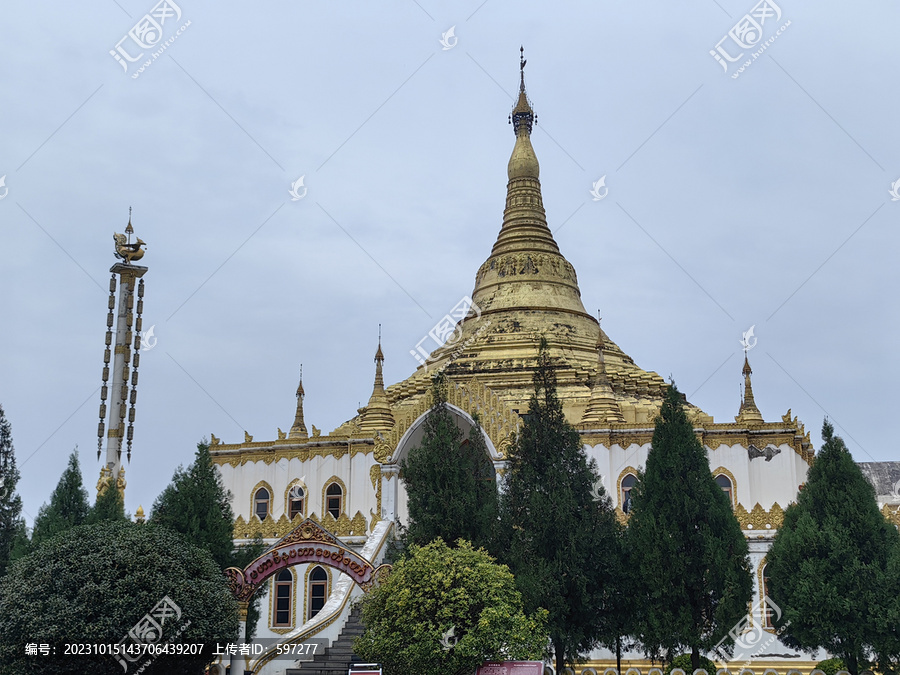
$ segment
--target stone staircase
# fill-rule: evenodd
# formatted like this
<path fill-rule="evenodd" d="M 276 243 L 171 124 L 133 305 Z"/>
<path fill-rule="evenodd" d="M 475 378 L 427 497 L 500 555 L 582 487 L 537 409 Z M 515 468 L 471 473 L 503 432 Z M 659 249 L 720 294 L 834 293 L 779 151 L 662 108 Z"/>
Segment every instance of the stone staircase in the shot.
<path fill-rule="evenodd" d="M 316 654 L 312 662 L 302 662 L 298 671 L 304 675 L 348 675 L 350 663 L 360 663 L 364 661 L 353 653 L 353 641 L 364 632 L 364 628 L 360 621 L 360 613 L 359 608 L 353 608 L 340 635 L 330 648 L 325 649 L 324 653 Z"/>

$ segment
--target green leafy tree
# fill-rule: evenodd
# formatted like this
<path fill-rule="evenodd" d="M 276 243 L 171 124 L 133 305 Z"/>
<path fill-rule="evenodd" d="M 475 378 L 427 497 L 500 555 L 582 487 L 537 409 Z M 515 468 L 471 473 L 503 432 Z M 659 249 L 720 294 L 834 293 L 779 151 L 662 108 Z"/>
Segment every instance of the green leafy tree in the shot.
<path fill-rule="evenodd" d="M 665 671 L 665 675 L 669 675 L 673 669 L 678 668 L 684 670 L 686 674 L 693 673 L 696 669 L 692 667 L 692 654 L 681 654 L 672 659 L 671 663 L 667 664 Z M 700 668 L 705 669 L 709 675 L 715 675 L 717 670 L 714 662 L 705 656 L 701 656 L 700 661 Z M 833 673 L 827 675 L 834 675 Z"/>
<path fill-rule="evenodd" d="M 900 535 L 879 511 L 874 490 L 853 460 L 842 439 L 834 435 L 832 426 L 826 419 L 822 432 L 823 444 L 808 474 L 806 482 L 795 503 L 786 510 L 784 520 L 767 555 L 770 596 L 783 612 L 777 625 L 783 626 L 782 641 L 788 646 L 808 651 L 822 648 L 843 660 L 851 675 L 857 675 L 873 654 L 889 662 L 892 650 L 896 654 L 898 572 L 896 565 Z"/>
<path fill-rule="evenodd" d="M 827 675 L 836 675 L 839 671 L 847 669 L 842 659 L 838 658 L 830 658 L 825 660 L 821 661 L 816 664 L 816 668 L 823 671 Z"/>
<path fill-rule="evenodd" d="M 608 554 L 616 549 L 616 521 L 609 498 L 604 493 L 593 463 L 588 461 L 578 433 L 566 420 L 556 389 L 556 379 L 546 340 L 542 339 L 533 380 L 535 390 L 530 400 L 528 413 L 509 461 L 506 488 L 501 498 L 502 529 L 508 552 L 505 559 L 514 573 L 528 612 L 543 607 L 549 611 L 548 625 L 558 673 L 596 645 L 614 640 L 616 628 L 613 623 L 616 564 L 615 556 Z"/>
<path fill-rule="evenodd" d="M 125 515 L 124 504 L 124 497 L 122 493 L 115 484 L 110 484 L 98 494 L 97 498 L 93 507 L 85 520 L 85 524 L 95 524 L 104 521 L 124 521 L 131 520 Z"/>
<path fill-rule="evenodd" d="M 34 522 L 31 545 L 36 547 L 56 535 L 73 527 L 83 524 L 91 511 L 88 499 L 88 494 L 83 485 L 77 451 L 73 451 L 69 458 L 68 464 L 51 496 L 49 504 L 42 505 Z"/>
<path fill-rule="evenodd" d="M 206 442 L 200 442 L 197 447 L 194 462 L 186 469 L 179 467 L 175 472 L 171 482 L 156 499 L 153 505 L 149 521 L 153 524 L 167 527 L 186 536 L 194 544 L 207 550 L 222 569 L 232 566 L 234 550 L 233 539 L 234 516 L 230 504 L 230 495 L 224 487 L 220 473 L 213 463 Z"/>
<path fill-rule="evenodd" d="M 0 578 L 4 575 L 9 562 L 15 558 L 22 541 L 24 530 L 24 521 L 21 516 L 22 506 L 22 499 L 16 492 L 16 487 L 20 477 L 16 464 L 11 427 L 0 405 Z"/>
<path fill-rule="evenodd" d="M 26 643 L 117 643 L 166 596 L 176 604 L 180 617 L 173 610 L 162 620 L 160 643 L 202 643 L 234 641 L 238 635 L 238 608 L 224 577 L 208 553 L 170 530 L 150 525 L 106 521 L 95 525 L 85 525 L 71 529 L 41 544 L 32 554 L 13 563 L 0 584 L 0 674 L 21 675 L 44 673 L 83 675 L 122 675 L 122 665 L 110 655 L 73 657 L 58 653 L 55 658 L 26 656 L 23 647 Z M 200 675 L 211 660 L 209 656 L 158 656 L 143 673 L 171 675 Z M 146 655 L 127 668 L 132 674 L 148 660 Z"/>
<path fill-rule="evenodd" d="M 194 544 L 207 550 L 222 570 L 231 566 L 241 568 L 264 552 L 266 547 L 261 538 L 236 548 L 233 542 L 234 515 L 230 504 L 231 495 L 224 487 L 220 473 L 212 461 L 208 445 L 204 440 L 198 444 L 193 464 L 185 469 L 180 467 L 175 471 L 172 481 L 155 500 L 149 521 L 153 525 L 166 527 L 183 535 Z M 262 589 L 254 595 L 248 609 L 247 626 L 247 638 L 252 637 L 260 614 L 259 606 L 266 592 Z"/>
<path fill-rule="evenodd" d="M 694 432 L 685 412 L 683 398 L 673 383 L 668 388 L 657 419 L 645 470 L 640 473 L 631 494 L 633 500 L 629 523 L 629 548 L 637 554 L 631 567 L 642 586 L 636 595 L 636 619 L 635 636 L 649 657 L 668 659 L 683 651 L 690 650 L 692 671 L 701 666 L 701 652 L 710 651 L 746 613 L 753 592 L 747 542 L 733 513 L 731 503 L 712 477 L 707 454 Z"/>
<path fill-rule="evenodd" d="M 367 629 L 354 643 L 354 652 L 364 660 L 382 663 L 386 675 L 471 675 L 485 660 L 506 659 L 542 659 L 547 640 L 545 626 L 546 612 L 541 610 L 527 617 L 512 575 L 506 566 L 498 565 L 483 549 L 475 550 L 468 542 L 459 541 L 453 549 L 439 539 L 423 547 L 411 545 L 406 556 L 395 564 L 389 577 L 366 594 L 362 602 L 362 621 Z"/>
<path fill-rule="evenodd" d="M 401 477 L 407 490 L 410 521 L 405 536 L 405 544 L 424 545 L 437 538 L 452 542 L 462 539 L 492 551 L 498 515 L 496 482 L 480 426 L 471 427 L 466 439 L 447 406 L 447 380 L 442 372 L 433 379 L 431 393 L 434 404 L 425 419 L 423 437 L 419 445 L 412 449 L 402 465 Z"/>

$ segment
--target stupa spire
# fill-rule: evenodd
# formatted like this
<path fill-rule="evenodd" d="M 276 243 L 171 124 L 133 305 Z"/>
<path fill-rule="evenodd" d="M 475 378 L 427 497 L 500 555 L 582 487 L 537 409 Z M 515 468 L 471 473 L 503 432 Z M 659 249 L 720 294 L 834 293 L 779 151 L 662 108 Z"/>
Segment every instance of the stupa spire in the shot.
<path fill-rule="evenodd" d="M 582 424 L 598 427 L 611 424 L 624 424 L 625 420 L 623 416 L 610 383 L 606 370 L 604 352 L 605 344 L 604 333 L 600 327 L 597 343 L 598 361 L 598 371 L 591 392 L 590 400 L 581 420 Z M 598 311 L 598 326 L 600 323 L 600 317 Z"/>
<path fill-rule="evenodd" d="M 515 132 L 515 143 L 508 165 L 507 195 L 502 225 L 490 256 L 476 277 L 473 300 L 482 310 L 489 312 L 524 308 L 535 309 L 539 307 L 579 315 L 594 323 L 582 304 L 574 270 L 561 254 L 548 225 L 542 199 L 539 163 L 531 142 L 531 131 L 537 120 L 526 91 L 524 76 L 525 61 L 524 53 L 520 51 L 520 83 L 518 97 L 509 118 Z M 535 283 L 541 283 L 543 290 L 535 294 Z"/>
<path fill-rule="evenodd" d="M 365 410 L 360 430 L 372 432 L 392 429 L 395 423 L 384 387 L 383 372 L 384 357 L 381 346 L 381 328 L 379 324 L 379 337 L 377 350 L 375 356 L 376 371 L 372 395 Z"/>
<path fill-rule="evenodd" d="M 300 369 L 299 384 L 296 392 L 297 402 L 295 418 L 288 437 L 291 439 L 300 439 L 304 440 L 308 439 L 308 432 L 305 425 L 303 407 L 303 400 L 305 396 L 305 392 L 302 383 L 302 363 Z"/>
<path fill-rule="evenodd" d="M 741 404 L 738 415 L 735 418 L 736 422 L 743 423 L 763 423 L 764 419 L 756 405 L 752 389 L 751 376 L 752 370 L 749 364 L 746 348 L 745 350 L 745 359 L 742 373 L 744 376 L 744 390 Z"/>

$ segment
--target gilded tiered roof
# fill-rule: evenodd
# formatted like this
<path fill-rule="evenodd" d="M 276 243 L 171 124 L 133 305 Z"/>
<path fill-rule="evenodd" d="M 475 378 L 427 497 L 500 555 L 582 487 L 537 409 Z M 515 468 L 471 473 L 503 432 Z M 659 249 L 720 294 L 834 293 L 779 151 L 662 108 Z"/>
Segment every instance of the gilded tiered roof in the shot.
<path fill-rule="evenodd" d="M 540 166 L 530 138 L 537 119 L 525 89 L 523 58 L 518 98 L 509 118 L 516 136 L 508 167 L 507 193 L 501 226 L 489 257 L 476 271 L 468 316 L 459 322 L 453 339 L 432 353 L 426 365 L 422 365 L 405 380 L 385 388 L 382 379 L 382 355 L 380 343 L 376 358 L 376 375 L 370 403 L 329 435 L 320 437 L 316 429 L 306 445 L 290 451 L 293 457 L 329 452 L 323 448 L 334 443 L 335 452 L 371 451 L 375 445 L 376 460 L 384 462 L 413 421 L 428 409 L 431 375 L 443 369 L 450 383 L 450 395 L 466 412 L 478 412 L 482 424 L 497 449 L 505 446 L 528 406 L 539 341 L 544 336 L 557 369 L 558 393 L 569 421 L 577 426 L 592 444 L 648 444 L 667 384 L 657 373 L 641 369 L 600 327 L 599 321 L 585 310 L 574 267 L 561 252 L 548 225 L 541 194 Z M 687 402 L 687 410 L 705 444 L 716 449 L 721 444 L 789 444 L 808 461 L 813 456 L 807 433 L 790 412 L 779 422 L 765 423 L 754 403 L 747 364 L 745 368 L 745 397 L 736 423 L 715 424 L 709 415 Z M 219 462 L 244 461 L 267 448 L 292 445 L 289 438 L 274 443 L 221 446 L 213 451 Z"/>

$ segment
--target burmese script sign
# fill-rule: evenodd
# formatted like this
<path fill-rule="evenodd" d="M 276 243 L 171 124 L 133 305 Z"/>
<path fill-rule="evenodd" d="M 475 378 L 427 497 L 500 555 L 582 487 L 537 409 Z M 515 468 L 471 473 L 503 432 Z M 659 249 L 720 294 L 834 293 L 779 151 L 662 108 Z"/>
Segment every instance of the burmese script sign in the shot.
<path fill-rule="evenodd" d="M 263 581 L 285 568 L 304 563 L 319 563 L 336 569 L 347 574 L 358 584 L 363 585 L 373 581 L 374 567 L 367 561 L 354 552 L 335 544 L 318 541 L 301 541 L 283 544 L 268 552 L 248 565 L 244 570 L 229 567 L 225 572 L 233 594 L 240 600 L 248 600 Z"/>
<path fill-rule="evenodd" d="M 476 675 L 543 675 L 543 663 L 538 661 L 492 661 L 483 663 L 478 669 Z"/>

